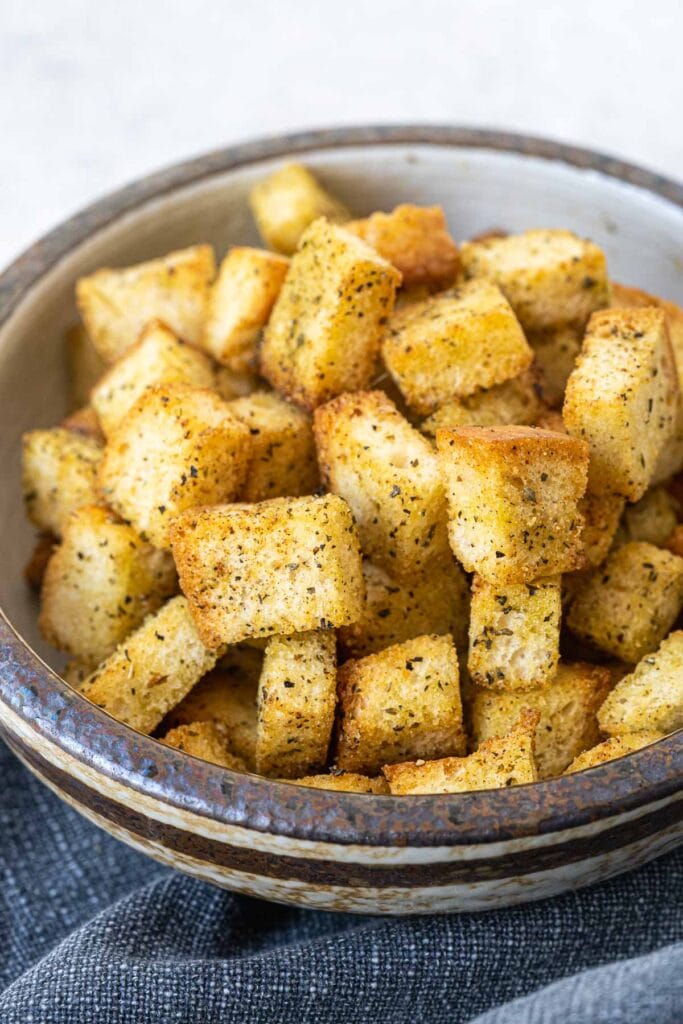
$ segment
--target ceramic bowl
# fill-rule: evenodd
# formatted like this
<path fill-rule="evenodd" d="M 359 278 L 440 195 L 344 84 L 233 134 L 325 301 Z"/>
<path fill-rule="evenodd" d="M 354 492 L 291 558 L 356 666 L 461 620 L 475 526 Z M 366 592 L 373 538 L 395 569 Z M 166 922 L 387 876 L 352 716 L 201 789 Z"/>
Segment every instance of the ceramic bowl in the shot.
<path fill-rule="evenodd" d="M 651 173 L 597 154 L 537 139 L 451 127 L 393 127 L 316 131 L 228 148 L 162 171 L 108 197 L 58 227 L 18 259 L 0 279 L 0 396 L 1 430 L 0 557 L 0 729 L 5 740 L 30 769 L 74 808 L 114 835 L 156 859 L 215 884 L 281 902 L 357 912 L 404 913 L 481 909 L 544 897 L 615 875 L 675 847 L 683 833 L 683 741 L 680 733 L 632 755 L 583 773 L 514 789 L 456 795 L 392 798 L 309 790 L 223 769 L 177 752 L 118 723 L 71 690 L 52 669 L 60 665 L 37 636 L 35 604 L 21 577 L 32 544 L 32 531 L 23 518 L 19 482 L 20 436 L 25 429 L 57 423 L 64 411 L 63 329 L 74 319 L 73 286 L 77 277 L 102 265 L 126 264 L 196 242 L 210 241 L 220 254 L 229 244 L 257 242 L 245 199 L 251 184 L 293 155 L 307 163 L 359 214 L 405 201 L 443 204 L 455 235 L 464 238 L 493 227 L 565 226 L 589 236 L 606 249 L 613 277 L 683 302 L 683 187 Z"/>

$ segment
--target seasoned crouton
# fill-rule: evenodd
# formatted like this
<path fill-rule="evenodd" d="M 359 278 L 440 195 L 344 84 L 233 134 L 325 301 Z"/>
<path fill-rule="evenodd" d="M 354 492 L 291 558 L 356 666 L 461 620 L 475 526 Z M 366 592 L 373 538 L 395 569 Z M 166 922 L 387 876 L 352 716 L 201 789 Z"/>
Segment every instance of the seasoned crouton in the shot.
<path fill-rule="evenodd" d="M 200 641 L 184 597 L 178 596 L 168 602 L 122 642 L 113 654 L 96 669 L 83 685 L 82 692 L 90 700 L 115 718 L 144 733 L 152 733 L 170 709 L 180 702 L 192 688 L 214 665 L 221 651 L 208 651 Z"/>
<path fill-rule="evenodd" d="M 348 792 L 380 795 L 389 793 L 389 788 L 384 777 L 370 778 L 360 774 L 348 772 L 333 772 L 335 773 L 309 776 L 297 779 L 289 779 L 283 780 L 297 785 L 311 788 L 331 790 L 341 792 Z"/>
<path fill-rule="evenodd" d="M 222 398 L 227 401 L 237 398 L 247 396 L 256 391 L 262 391 L 268 387 L 267 383 L 254 372 L 246 371 L 238 373 L 225 366 L 217 366 L 215 370 L 215 389 Z"/>
<path fill-rule="evenodd" d="M 620 494 L 630 501 L 638 501 L 649 485 L 661 452 L 673 435 L 678 401 L 678 380 L 664 315 L 660 309 L 649 308 L 632 311 L 608 310 L 593 315 L 589 323 L 581 354 L 568 382 L 563 407 L 563 418 L 569 433 L 588 442 L 591 450 L 589 489 L 599 493 L 608 492 Z"/>
<path fill-rule="evenodd" d="M 256 750 L 256 767 L 259 774 L 293 778 L 304 775 L 323 767 L 326 761 L 334 720 L 336 700 L 336 640 L 333 631 L 317 630 L 288 636 L 272 636 L 267 644 L 258 691 L 258 716 Z"/>
<path fill-rule="evenodd" d="M 110 436 L 100 468 L 99 483 L 106 502 L 135 526 L 142 536 L 161 549 L 169 546 L 169 521 L 182 510 L 208 503 L 232 500 L 238 495 L 245 481 L 251 455 L 251 442 L 248 428 L 230 412 L 228 405 L 213 392 L 176 384 L 148 388 Z"/>
<path fill-rule="evenodd" d="M 580 567 L 584 558 L 580 534 L 584 523 L 577 504 L 585 492 L 588 464 L 588 447 L 585 443 L 561 434 L 528 427 L 505 426 L 501 427 L 465 427 L 455 430 L 437 430 L 437 450 L 449 507 L 449 536 L 452 549 L 467 571 L 474 571 L 492 582 L 533 582 L 537 577 L 553 575 Z"/>
<path fill-rule="evenodd" d="M 635 664 L 645 655 L 655 650 L 671 628 L 683 606 L 683 559 L 645 542 L 631 542 L 615 549 L 574 598 L 567 621 L 573 632 L 599 649 L 625 662 Z"/>
<path fill-rule="evenodd" d="M 462 426 L 534 425 L 544 409 L 538 372 L 533 366 L 516 377 L 487 389 L 480 390 L 465 398 L 452 400 L 441 406 L 423 422 L 420 428 L 427 436 L 435 436 L 438 428 L 456 428 Z"/>
<path fill-rule="evenodd" d="M 400 282 L 400 274 L 363 241 L 321 218 L 307 230 L 293 259 L 264 334 L 260 355 L 262 373 L 274 387 L 298 403 L 312 409 L 340 393 L 365 387 L 371 379 L 379 353 L 382 332 L 393 307 L 395 290 Z"/>
<path fill-rule="evenodd" d="M 98 500 L 97 477 L 103 449 L 99 442 L 61 427 L 44 430 L 35 430 L 25 434 L 23 440 L 22 481 L 24 501 L 28 518 L 42 531 L 60 538 L 69 513 L 87 504 L 96 504 Z"/>
<path fill-rule="evenodd" d="M 633 672 L 620 680 L 602 705 L 598 717 L 600 727 L 605 734 L 616 735 L 643 730 L 655 730 L 667 734 L 683 727 L 683 631 L 679 630 L 670 634 L 654 653 L 650 653 L 639 662 Z"/>
<path fill-rule="evenodd" d="M 345 206 L 325 190 L 310 171 L 300 164 L 291 163 L 281 167 L 255 186 L 249 195 L 249 203 L 262 238 L 268 246 L 285 255 L 291 255 L 296 250 L 302 235 L 312 222 L 323 216 L 334 222 L 348 221 L 351 215 Z"/>
<path fill-rule="evenodd" d="M 586 558 L 589 564 L 594 567 L 600 565 L 608 555 L 618 530 L 621 516 L 625 506 L 625 499 L 621 496 L 608 493 L 596 494 L 590 492 L 585 494 L 578 506 L 584 518 L 583 542 Z"/>
<path fill-rule="evenodd" d="M 491 282 L 474 280 L 448 291 L 398 310 L 391 316 L 381 348 L 384 362 L 410 407 L 422 414 L 428 414 L 446 402 L 471 395 L 482 388 L 489 388 L 517 376 L 532 364 L 533 354 L 512 309 L 499 289 Z"/>
<path fill-rule="evenodd" d="M 69 410 L 76 410 L 88 404 L 92 388 L 105 371 L 106 365 L 95 348 L 84 326 L 80 323 L 70 327 L 64 334 L 65 357 L 68 381 Z"/>
<path fill-rule="evenodd" d="M 430 445 L 401 415 L 384 392 L 376 391 L 343 395 L 315 411 L 314 429 L 322 478 L 331 491 L 342 496 L 350 505 L 357 523 L 364 553 L 397 578 L 411 579 L 428 564 L 448 555 L 445 496 L 438 472 L 437 458 Z"/>
<path fill-rule="evenodd" d="M 48 563 L 58 543 L 55 537 L 50 534 L 40 534 L 37 539 L 29 560 L 24 569 L 24 578 L 33 591 L 40 591 Z"/>
<path fill-rule="evenodd" d="M 194 344 L 200 343 L 206 316 L 210 285 L 215 275 L 215 262 L 213 250 L 210 245 L 198 245 L 171 253 L 163 257 L 122 269 L 102 269 L 77 281 L 76 288 L 77 303 L 87 331 L 98 353 L 105 363 L 113 363 L 136 341 L 145 325 L 155 319 L 161 320 L 182 340 Z"/>
<path fill-rule="evenodd" d="M 162 742 L 195 757 L 235 771 L 246 771 L 245 765 L 241 758 L 230 751 L 228 735 L 217 721 L 199 721 L 179 726 L 171 730 L 163 737 Z"/>
<path fill-rule="evenodd" d="M 335 495 L 318 497 L 284 498 L 251 505 L 230 505 L 191 510 L 178 516 L 171 528 L 172 547 L 183 591 L 187 596 L 200 636 L 209 647 L 255 637 L 337 627 L 355 621 L 362 612 L 364 594 L 360 548 L 353 517 L 347 504 Z"/>
<path fill-rule="evenodd" d="M 619 736 L 611 737 L 603 742 L 579 755 L 564 772 L 570 774 L 587 769 L 624 756 L 653 743 L 664 737 L 662 732 L 651 731 L 632 732 Z"/>
<path fill-rule="evenodd" d="M 335 753 L 337 766 L 347 771 L 376 774 L 383 765 L 410 758 L 458 755 L 464 753 L 466 740 L 463 730 L 457 652 L 450 636 L 421 636 L 360 659 L 347 661 L 338 672 L 338 687 L 340 720 Z"/>
<path fill-rule="evenodd" d="M 541 332 L 529 332 L 526 337 L 532 349 L 541 374 L 544 399 L 552 409 L 562 409 L 567 383 L 573 371 L 582 348 L 583 331 L 570 326 L 565 326 Z"/>
<path fill-rule="evenodd" d="M 677 502 L 665 487 L 659 486 L 648 490 L 639 501 L 625 508 L 616 542 L 642 541 L 659 546 L 664 546 L 678 524 Z"/>
<path fill-rule="evenodd" d="M 94 409 L 90 406 L 84 406 L 75 410 L 66 417 L 64 419 L 60 425 L 65 429 L 79 435 L 91 438 L 101 444 L 104 444 L 105 438 L 99 418 Z"/>

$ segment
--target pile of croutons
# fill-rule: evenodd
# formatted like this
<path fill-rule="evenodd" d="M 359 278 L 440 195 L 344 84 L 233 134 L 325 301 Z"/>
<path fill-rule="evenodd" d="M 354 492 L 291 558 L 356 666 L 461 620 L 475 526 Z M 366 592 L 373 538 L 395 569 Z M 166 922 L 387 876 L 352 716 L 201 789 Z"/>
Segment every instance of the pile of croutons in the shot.
<path fill-rule="evenodd" d="M 496 231 L 457 246 L 439 207 L 402 206 L 357 221 L 302 165 L 287 165 L 256 186 L 249 199 L 266 248 L 232 247 L 216 271 L 212 248 L 202 244 L 126 269 L 101 269 L 76 284 L 82 322 L 67 337 L 73 411 L 58 427 L 31 431 L 24 439 L 24 494 L 28 516 L 41 533 L 26 575 L 41 594 L 40 629 L 50 644 L 71 656 L 63 677 L 108 714 L 183 751 L 215 763 L 309 786 L 364 793 L 429 794 L 511 786 L 581 770 L 644 746 L 683 726 L 683 632 L 674 629 L 683 608 L 683 402 L 683 309 L 609 280 L 603 251 L 567 230 Z"/>

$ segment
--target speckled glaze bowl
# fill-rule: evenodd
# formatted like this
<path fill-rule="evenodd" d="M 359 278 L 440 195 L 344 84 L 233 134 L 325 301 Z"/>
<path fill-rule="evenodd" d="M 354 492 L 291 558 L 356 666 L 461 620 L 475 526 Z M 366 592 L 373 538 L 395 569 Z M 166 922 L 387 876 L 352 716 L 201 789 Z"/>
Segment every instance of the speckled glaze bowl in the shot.
<path fill-rule="evenodd" d="M 73 288 L 75 278 L 104 264 L 125 264 L 199 241 L 210 241 L 221 253 L 228 244 L 257 242 L 245 199 L 250 186 L 281 161 L 294 156 L 306 162 L 358 214 L 408 201 L 443 204 L 456 237 L 466 237 L 493 227 L 568 226 L 605 246 L 614 278 L 683 301 L 683 187 L 651 173 L 590 152 L 532 138 L 450 127 L 391 127 L 317 131 L 228 148 L 165 170 L 119 191 L 67 221 L 23 254 L 0 278 L 0 397 L 3 482 L 0 495 L 0 605 L 0 733 L 25 764 L 66 801 L 100 826 L 154 858 L 215 884 L 277 901 L 356 912 L 405 913 L 481 909 L 544 897 L 612 876 L 673 848 L 683 837 L 683 737 L 679 733 L 635 754 L 582 773 L 530 786 L 460 795 L 393 798 L 310 790 L 221 769 L 177 752 L 116 722 L 72 691 L 52 669 L 60 666 L 36 634 L 36 607 L 24 584 L 21 571 L 32 546 L 32 531 L 24 521 L 19 488 L 20 433 L 58 421 L 64 410 L 63 328 L 74 319 Z"/>

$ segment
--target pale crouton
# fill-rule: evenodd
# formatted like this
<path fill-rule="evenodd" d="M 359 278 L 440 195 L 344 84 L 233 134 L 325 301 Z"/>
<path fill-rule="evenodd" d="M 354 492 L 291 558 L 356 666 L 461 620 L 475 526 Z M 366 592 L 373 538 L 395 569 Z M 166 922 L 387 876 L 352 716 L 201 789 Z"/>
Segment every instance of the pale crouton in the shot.
<path fill-rule="evenodd" d="M 317 630 L 288 636 L 272 636 L 267 644 L 258 691 L 258 716 L 256 750 L 256 768 L 259 774 L 292 778 L 310 773 L 323 767 L 326 761 L 334 720 L 336 700 L 336 638 L 332 631 Z"/>
<path fill-rule="evenodd" d="M 75 410 L 62 420 L 60 426 L 67 430 L 79 435 L 91 438 L 101 444 L 105 444 L 105 438 L 99 418 L 94 409 L 88 405 Z"/>
<path fill-rule="evenodd" d="M 37 591 L 41 589 L 47 565 L 58 543 L 55 537 L 50 534 L 40 534 L 37 539 L 29 560 L 24 569 L 24 578 L 33 591 Z"/>
<path fill-rule="evenodd" d="M 346 500 L 354 513 L 364 553 L 397 578 L 410 579 L 432 561 L 447 557 L 446 503 L 435 454 L 426 439 L 405 420 L 384 392 L 376 391 L 343 395 L 315 411 L 314 429 L 322 478 L 329 489 Z"/>
<path fill-rule="evenodd" d="M 300 164 L 290 163 L 280 168 L 253 188 L 249 197 L 249 203 L 263 241 L 270 247 L 286 255 L 294 253 L 304 232 L 312 222 L 323 216 L 332 221 L 349 221 L 350 214 L 345 206 L 325 190 L 310 171 Z"/>
<path fill-rule="evenodd" d="M 558 409 L 562 407 L 568 379 L 573 371 L 582 348 L 583 338 L 583 331 L 570 326 L 565 326 L 541 332 L 528 332 L 527 339 L 532 349 L 541 374 L 544 399 L 551 408 Z"/>
<path fill-rule="evenodd" d="M 625 499 L 621 496 L 608 493 L 598 494 L 587 492 L 578 506 L 584 518 L 583 543 L 587 562 L 594 567 L 600 565 L 607 556 L 617 534 L 622 513 L 625 506 Z"/>
<path fill-rule="evenodd" d="M 245 481 L 251 455 L 251 442 L 248 428 L 230 412 L 227 404 L 212 392 L 174 383 L 146 390 L 109 438 L 100 468 L 99 483 L 106 501 L 147 539 L 161 549 L 169 546 L 169 522 L 182 510 L 205 504 L 232 500 L 238 495 Z"/>
<path fill-rule="evenodd" d="M 588 441 L 591 451 L 589 489 L 599 493 L 608 492 L 620 494 L 630 501 L 638 501 L 649 485 L 662 450 L 673 435 L 678 401 L 678 380 L 664 315 L 660 309 L 648 308 L 631 311 L 607 310 L 593 315 L 589 323 L 581 354 L 568 382 L 563 407 L 563 418 L 569 433 Z"/>
<path fill-rule="evenodd" d="M 466 741 L 463 728 L 457 652 L 450 636 L 421 636 L 358 660 L 347 661 L 338 672 L 338 687 L 340 720 L 335 753 L 336 765 L 345 770 L 373 775 L 384 765 L 411 758 L 457 755 L 464 753 Z"/>
<path fill-rule="evenodd" d="M 195 757 L 234 771 L 246 771 L 245 765 L 242 759 L 230 751 L 227 732 L 215 721 L 200 721 L 179 726 L 171 730 L 163 737 L 162 742 Z"/>
<path fill-rule="evenodd" d="M 611 737 L 603 742 L 579 755 L 564 772 L 570 774 L 587 769 L 624 756 L 662 739 L 664 734 L 659 732 L 650 730 L 651 731 L 632 732 L 619 736 Z"/>
<path fill-rule="evenodd" d="M 345 772 L 334 772 L 334 773 L 309 776 L 297 779 L 289 779 L 283 780 L 299 786 L 343 792 L 348 792 L 381 795 L 390 793 L 388 785 L 383 777 L 371 778 L 357 773 Z"/>
<path fill-rule="evenodd" d="M 654 653 L 650 653 L 639 662 L 633 672 L 620 680 L 600 709 L 598 718 L 601 730 L 611 736 L 642 730 L 655 730 L 667 734 L 683 727 L 683 631 L 679 630 L 670 634 Z"/>
<path fill-rule="evenodd" d="M 480 390 L 465 398 L 452 400 L 441 406 L 421 424 L 420 430 L 427 435 L 434 437 L 438 428 L 455 428 L 463 426 L 534 425 L 544 409 L 542 398 L 542 391 L 537 370 L 533 366 L 516 377 L 487 389 Z"/>
<path fill-rule="evenodd" d="M 95 348 L 84 326 L 79 323 L 68 328 L 64 335 L 65 357 L 68 381 L 69 410 L 75 410 L 88 404 L 92 388 L 106 370 L 106 365 Z"/>
<path fill-rule="evenodd" d="M 61 427 L 31 431 L 23 436 L 22 479 L 23 495 L 28 519 L 42 531 L 60 537 L 69 514 L 84 505 L 98 503 L 97 475 L 104 448 L 99 442 Z"/>
<path fill-rule="evenodd" d="M 678 523 L 678 507 L 675 499 L 665 487 L 657 486 L 648 490 L 639 501 L 625 508 L 616 542 L 641 541 L 663 547 L 675 529 Z"/>
<path fill-rule="evenodd" d="M 532 582 L 538 577 L 558 574 L 580 567 L 583 559 L 581 536 L 583 520 L 577 506 L 586 488 L 588 461 L 588 445 L 562 434 L 526 427 L 504 426 L 500 427 L 465 427 L 455 430 L 440 429 L 437 433 L 437 446 L 442 480 L 445 485 L 449 508 L 449 536 L 452 549 L 467 571 L 474 571 L 493 582 Z"/>
<path fill-rule="evenodd" d="M 267 382 L 251 371 L 246 371 L 238 373 L 225 366 L 215 366 L 215 389 L 222 398 L 227 401 L 249 395 L 256 391 L 261 391 L 268 388 Z"/>
<path fill-rule="evenodd" d="M 683 559 L 645 542 L 630 542 L 615 549 L 600 568 L 596 570 L 574 599 L 567 620 L 570 629 L 578 636 L 603 651 L 625 662 L 634 664 L 657 647 L 671 628 L 683 606 Z"/>
<path fill-rule="evenodd" d="M 400 281 L 400 274 L 363 241 L 321 218 L 307 230 L 294 257 L 265 331 L 260 353 L 261 371 L 274 387 L 298 403 L 312 409 L 340 393 L 365 387 L 373 375 L 385 324 L 392 311 L 395 291 Z"/>
<path fill-rule="evenodd" d="M 215 275 L 215 262 L 213 250 L 210 245 L 196 245 L 138 265 L 120 269 L 102 269 L 77 281 L 76 288 L 77 303 L 87 331 L 97 351 L 106 364 L 114 362 L 136 341 L 145 325 L 156 318 L 162 321 L 182 340 L 194 344 L 200 343 L 206 316 L 210 285 Z"/>
<path fill-rule="evenodd" d="M 276 499 L 253 505 L 220 506 L 187 511 L 175 520 L 171 528 L 172 547 L 183 591 L 187 596 L 200 635 L 207 646 L 238 642 L 246 638 L 337 627 L 355 621 L 362 612 L 364 595 L 360 548 L 353 517 L 347 503 L 332 494 L 320 497 Z"/>

